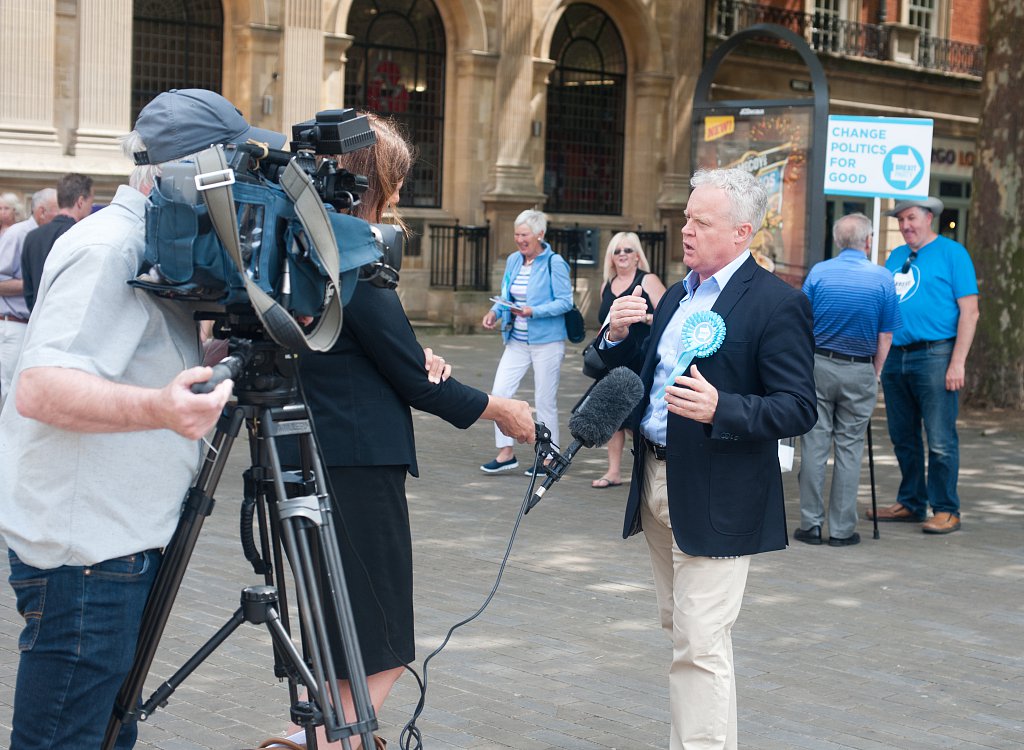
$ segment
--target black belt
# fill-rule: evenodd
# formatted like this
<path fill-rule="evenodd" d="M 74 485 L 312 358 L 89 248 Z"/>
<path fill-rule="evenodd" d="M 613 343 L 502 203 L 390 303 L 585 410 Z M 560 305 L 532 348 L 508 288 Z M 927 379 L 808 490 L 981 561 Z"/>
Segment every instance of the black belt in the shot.
<path fill-rule="evenodd" d="M 911 352 L 956 341 L 955 337 L 954 337 L 944 339 L 931 341 L 917 341 L 905 345 L 893 346 L 893 348 L 901 352 Z"/>
<path fill-rule="evenodd" d="M 870 356 L 849 355 L 822 348 L 815 348 L 815 354 L 820 355 L 835 360 L 854 363 L 872 363 L 874 358 Z"/>
<path fill-rule="evenodd" d="M 644 443 L 648 451 L 658 460 L 662 461 L 666 460 L 666 455 L 667 447 L 661 444 L 655 443 L 643 436 L 641 436 Z"/>

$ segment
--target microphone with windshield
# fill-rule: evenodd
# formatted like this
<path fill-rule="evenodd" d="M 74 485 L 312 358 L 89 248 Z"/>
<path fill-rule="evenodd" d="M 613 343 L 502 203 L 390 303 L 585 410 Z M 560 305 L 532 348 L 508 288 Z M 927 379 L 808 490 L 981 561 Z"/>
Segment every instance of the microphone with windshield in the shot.
<path fill-rule="evenodd" d="M 525 512 L 529 512 L 538 503 L 549 488 L 562 477 L 578 450 L 583 447 L 589 448 L 606 444 L 620 427 L 643 396 L 643 384 L 639 377 L 626 367 L 617 367 L 594 385 L 575 410 L 569 420 L 569 429 L 574 439 L 564 454 L 554 453 L 552 463 L 544 468 L 548 475 L 542 485 L 531 498 Z"/>

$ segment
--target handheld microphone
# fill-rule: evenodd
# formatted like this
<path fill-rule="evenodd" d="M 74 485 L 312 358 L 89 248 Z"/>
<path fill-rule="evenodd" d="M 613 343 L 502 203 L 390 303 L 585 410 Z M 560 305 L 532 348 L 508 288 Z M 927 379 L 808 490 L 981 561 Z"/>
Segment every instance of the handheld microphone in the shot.
<path fill-rule="evenodd" d="M 577 452 L 584 447 L 589 448 L 606 444 L 620 427 L 643 396 L 643 383 L 635 373 L 624 367 L 617 367 L 595 384 L 574 411 L 569 421 L 569 429 L 574 439 L 564 454 L 555 454 L 552 464 L 546 470 L 548 475 L 541 487 L 534 493 L 525 512 L 529 512 L 542 498 L 548 489 L 562 477 Z"/>

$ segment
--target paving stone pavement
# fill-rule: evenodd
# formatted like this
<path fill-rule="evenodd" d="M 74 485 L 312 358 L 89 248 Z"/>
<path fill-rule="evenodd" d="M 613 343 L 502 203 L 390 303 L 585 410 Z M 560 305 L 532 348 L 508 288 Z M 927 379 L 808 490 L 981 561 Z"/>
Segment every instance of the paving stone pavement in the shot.
<path fill-rule="evenodd" d="M 801 545 L 753 558 L 745 602 L 734 635 L 738 682 L 740 747 L 761 749 L 1014 748 L 1024 747 L 1024 436 L 1018 414 L 965 415 L 961 422 L 963 531 L 947 536 L 925 536 L 915 524 L 882 524 L 878 541 L 862 519 L 860 546 L 837 548 Z M 456 632 L 447 648 L 429 664 L 427 706 L 418 722 L 427 750 L 667 748 L 667 639 L 657 626 L 655 600 L 645 545 L 640 538 L 619 538 L 626 486 L 595 492 L 589 484 L 604 471 L 604 450 L 581 451 L 567 475 L 521 523 L 497 594 L 480 618 Z M 421 660 L 441 642 L 449 627 L 476 611 L 493 585 L 529 481 L 521 472 L 485 477 L 476 467 L 495 455 L 489 422 L 460 432 L 430 415 L 415 416 L 422 477 L 408 480 L 415 558 L 418 653 Z M 249 748 L 283 729 L 287 718 L 287 690 L 273 678 L 269 635 L 258 626 L 244 625 L 172 695 L 169 705 L 140 727 L 139 749 Z M 235 610 L 242 586 L 262 582 L 247 568 L 237 540 L 240 475 L 250 459 L 241 440 L 218 491 L 218 506 L 204 527 L 147 686 L 147 694 L 191 655 Z M 428 331 L 419 337 L 454 364 L 456 377 L 487 390 L 502 347 L 496 336 L 448 336 Z M 0 594 L 0 749 L 8 746 L 20 621 L 8 586 Z M 873 421 L 878 503 L 891 503 L 899 479 L 880 406 Z M 418 697 L 415 680 L 405 675 L 380 715 L 381 732 L 394 748 Z M 570 408 L 589 382 L 579 373 L 580 346 L 568 345 L 560 393 L 563 432 Z M 785 475 L 790 529 L 799 521 L 795 473 Z M 870 485 L 865 457 L 860 504 L 870 507 Z M 528 376 L 521 394 L 533 397 Z M 518 448 L 521 463 L 531 454 Z"/>

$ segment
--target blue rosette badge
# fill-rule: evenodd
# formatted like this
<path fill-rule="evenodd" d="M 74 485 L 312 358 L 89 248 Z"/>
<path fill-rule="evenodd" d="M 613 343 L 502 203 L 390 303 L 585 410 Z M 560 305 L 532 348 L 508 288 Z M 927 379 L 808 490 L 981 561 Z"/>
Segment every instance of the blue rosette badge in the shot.
<path fill-rule="evenodd" d="M 667 386 L 674 385 L 677 377 L 685 374 L 694 358 L 704 358 L 713 354 L 720 348 L 726 337 L 726 328 L 724 320 L 719 314 L 712 311 L 700 311 L 691 314 L 684 322 L 681 334 L 681 349 L 677 363 L 658 395 L 659 398 L 665 398 Z"/>

